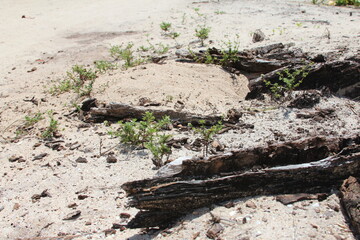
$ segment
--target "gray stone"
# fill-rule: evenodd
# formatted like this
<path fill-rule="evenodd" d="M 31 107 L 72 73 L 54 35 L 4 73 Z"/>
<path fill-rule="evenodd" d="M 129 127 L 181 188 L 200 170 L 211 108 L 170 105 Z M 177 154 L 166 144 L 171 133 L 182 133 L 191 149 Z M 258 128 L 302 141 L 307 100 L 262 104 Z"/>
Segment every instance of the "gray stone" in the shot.
<path fill-rule="evenodd" d="M 87 163 L 88 162 L 86 158 L 80 157 L 75 160 L 75 161 L 79 163 Z"/>
<path fill-rule="evenodd" d="M 264 40 L 265 40 L 265 34 L 259 29 L 257 29 L 253 34 L 252 42 L 253 40 L 254 44 L 256 42 L 260 42 Z"/>

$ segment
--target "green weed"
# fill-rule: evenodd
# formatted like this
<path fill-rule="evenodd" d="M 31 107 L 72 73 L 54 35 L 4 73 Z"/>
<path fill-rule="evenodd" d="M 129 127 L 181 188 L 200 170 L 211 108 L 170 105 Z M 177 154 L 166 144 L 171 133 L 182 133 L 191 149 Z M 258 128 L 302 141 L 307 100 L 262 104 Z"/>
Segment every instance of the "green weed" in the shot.
<path fill-rule="evenodd" d="M 135 58 L 133 49 L 134 44 L 129 42 L 125 48 L 122 47 L 122 45 L 115 45 L 110 48 L 110 55 L 116 60 L 124 60 L 125 62 L 122 66 L 126 69 L 139 65 L 144 62 L 145 62 L 145 59 L 139 58 Z"/>
<path fill-rule="evenodd" d="M 204 46 L 204 41 L 209 38 L 210 28 L 208 27 L 202 26 L 204 27 L 201 27 L 197 29 L 195 29 L 195 36 L 200 40 L 201 44 L 201 46 Z"/>
<path fill-rule="evenodd" d="M 161 43 L 159 43 L 158 46 L 158 48 L 155 48 L 154 52 L 158 54 L 164 54 L 168 52 L 169 50 L 169 45 L 165 45 Z"/>
<path fill-rule="evenodd" d="M 227 13 L 224 11 L 220 11 L 218 10 L 214 12 L 216 15 L 221 15 Z"/>
<path fill-rule="evenodd" d="M 220 120 L 217 124 L 216 124 L 210 127 L 211 128 L 206 127 L 205 122 L 206 124 L 205 120 L 200 120 L 199 123 L 200 126 L 199 127 L 195 127 L 191 124 L 189 124 L 189 127 L 191 127 L 195 134 L 199 134 L 201 138 L 201 142 L 203 143 L 204 147 L 203 152 L 203 156 L 204 158 L 207 157 L 208 153 L 209 145 L 213 140 L 214 136 L 220 132 L 220 130 L 222 130 L 224 126 Z"/>
<path fill-rule="evenodd" d="M 177 38 L 180 36 L 180 33 L 175 32 L 171 32 L 169 35 L 169 37 L 170 37 L 175 40 Z"/>
<path fill-rule="evenodd" d="M 77 93 L 81 96 L 87 96 L 91 94 L 93 84 L 94 84 L 96 77 L 97 77 L 95 71 L 91 70 L 93 69 L 88 69 L 81 65 L 76 65 L 72 67 L 72 71 L 68 71 L 67 74 L 68 79 L 70 79 L 71 88 Z"/>
<path fill-rule="evenodd" d="M 110 131 L 109 134 L 119 138 L 121 143 L 130 145 L 136 147 L 140 147 L 144 148 L 146 142 L 150 142 L 154 136 L 161 128 L 170 123 L 170 117 L 165 117 L 159 121 L 155 121 L 155 118 L 152 113 L 146 112 L 143 117 L 141 121 L 137 121 L 137 119 L 133 119 L 128 122 L 118 121 L 119 129 L 115 131 Z"/>
<path fill-rule="evenodd" d="M 43 114 L 39 112 L 31 116 L 28 116 L 28 115 L 24 117 L 24 122 L 22 125 L 18 126 L 15 132 L 16 136 L 16 139 L 28 134 L 30 134 L 29 133 L 35 124 L 44 119 Z"/>
<path fill-rule="evenodd" d="M 166 22 L 162 22 L 160 25 L 161 30 L 165 31 L 165 32 L 169 31 L 171 27 L 171 23 Z"/>
<path fill-rule="evenodd" d="M 31 116 L 25 116 L 25 122 L 24 127 L 29 127 L 35 125 L 35 124 L 43 119 L 44 119 L 43 114 L 41 113 L 36 113 L 35 115 Z"/>
<path fill-rule="evenodd" d="M 49 121 L 49 126 L 41 133 L 41 137 L 46 140 L 52 139 L 53 138 L 55 133 L 57 133 L 59 125 L 58 121 L 54 119 L 53 115 L 53 111 L 49 111 L 48 113 Z"/>
<path fill-rule="evenodd" d="M 90 94 L 92 90 L 92 86 L 97 76 L 95 72 L 95 71 L 90 68 L 86 68 L 82 65 L 74 65 L 71 70 L 67 72 L 67 75 L 65 79 L 59 82 L 59 84 L 55 85 L 50 88 L 50 93 L 53 95 L 60 94 L 72 90 L 79 94 L 81 96 L 90 95 Z M 85 83 L 89 83 L 86 86 Z"/>
<path fill-rule="evenodd" d="M 94 64 L 95 64 L 96 72 L 103 73 L 107 72 L 109 70 L 115 70 L 117 67 L 117 65 L 108 61 L 100 60 L 99 61 L 95 61 Z"/>
<path fill-rule="evenodd" d="M 115 130 L 109 131 L 109 134 L 119 138 L 121 143 L 134 147 L 146 148 L 152 152 L 153 156 L 153 162 L 156 167 L 159 167 L 163 165 L 162 158 L 166 155 L 170 155 L 171 149 L 165 144 L 171 136 L 169 135 L 159 134 L 160 130 L 171 123 L 169 116 L 164 116 L 160 121 L 156 121 L 152 113 L 146 112 L 143 117 L 141 121 L 137 121 L 137 119 L 133 119 L 128 122 L 118 121 L 119 129 L 114 131 Z"/>
<path fill-rule="evenodd" d="M 144 144 L 147 149 L 153 154 L 153 158 L 152 161 L 154 165 L 158 168 L 164 165 L 163 161 L 163 157 L 166 156 L 168 157 L 171 153 L 171 149 L 167 144 L 167 143 L 170 139 L 172 137 L 171 135 L 159 134 L 155 134 L 151 141 L 147 142 Z"/>
<path fill-rule="evenodd" d="M 240 45 L 239 40 L 238 41 L 239 36 L 237 36 L 237 40 L 231 41 L 223 42 L 224 46 L 221 50 L 222 55 L 222 59 L 220 60 L 220 64 L 223 65 L 228 65 L 238 60 L 238 54 Z"/>
<path fill-rule="evenodd" d="M 140 51 L 144 52 L 148 52 L 150 49 L 150 47 L 141 46 L 137 49 Z"/>
<path fill-rule="evenodd" d="M 277 82 L 273 82 L 264 79 L 265 86 L 269 88 L 271 92 L 274 99 L 280 99 L 286 95 L 284 94 L 286 94 L 290 95 L 293 90 L 300 86 L 303 80 L 309 73 L 309 69 L 310 65 L 306 65 L 299 69 L 295 69 L 295 70 L 287 68 L 282 71 L 277 73 L 279 77 Z"/>
<path fill-rule="evenodd" d="M 360 1 L 358 0 L 336 0 L 335 5 L 338 6 L 344 6 L 349 5 L 360 6 Z"/>

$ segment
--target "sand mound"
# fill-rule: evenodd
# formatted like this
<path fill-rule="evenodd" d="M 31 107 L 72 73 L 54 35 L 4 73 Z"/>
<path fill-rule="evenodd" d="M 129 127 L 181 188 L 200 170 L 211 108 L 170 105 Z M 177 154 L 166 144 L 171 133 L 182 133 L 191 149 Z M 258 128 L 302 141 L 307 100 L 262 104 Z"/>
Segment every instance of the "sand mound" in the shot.
<path fill-rule="evenodd" d="M 221 113 L 238 104 L 246 95 L 248 91 L 248 81 L 246 77 L 233 75 L 225 71 L 220 66 L 199 64 L 181 63 L 173 61 L 168 61 L 164 64 L 150 64 L 141 66 L 125 71 L 116 71 L 108 76 L 102 76 L 97 82 L 94 88 L 100 90 L 94 95 L 97 99 L 107 102 L 119 102 L 139 105 L 139 98 L 147 98 L 155 102 L 159 102 L 162 106 L 173 107 L 181 102 L 184 109 L 192 112 L 207 113 Z M 109 85 L 104 89 L 99 86 Z"/>

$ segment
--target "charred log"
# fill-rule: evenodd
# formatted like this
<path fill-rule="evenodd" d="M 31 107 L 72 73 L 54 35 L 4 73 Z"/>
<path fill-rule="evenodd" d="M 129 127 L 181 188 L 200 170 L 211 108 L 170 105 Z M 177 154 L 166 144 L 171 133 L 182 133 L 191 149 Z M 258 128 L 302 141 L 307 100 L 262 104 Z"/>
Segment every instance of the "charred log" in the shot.
<path fill-rule="evenodd" d="M 174 175 L 182 177 L 188 176 L 192 178 L 203 178 L 210 177 L 214 175 L 228 175 L 238 171 L 253 170 L 254 166 L 257 168 L 262 168 L 280 166 L 290 164 L 297 164 L 306 163 L 319 160 L 327 157 L 334 153 L 338 153 L 344 148 L 353 144 L 360 144 L 360 136 L 357 135 L 344 138 L 326 137 L 314 137 L 301 140 L 269 145 L 268 147 L 256 147 L 248 149 L 234 151 L 226 154 L 213 156 L 208 159 L 191 159 L 187 160 L 182 163 L 182 171 Z"/>
<path fill-rule="evenodd" d="M 339 187 L 344 179 L 350 176 L 359 176 L 360 172 L 360 144 L 350 145 L 360 139 L 344 139 L 333 146 L 329 149 L 338 149 L 342 150 L 338 154 L 316 161 L 316 157 L 321 157 L 321 154 L 313 157 L 311 162 L 284 166 L 267 168 L 255 171 L 249 171 L 233 172 L 224 175 L 220 174 L 204 177 L 194 177 L 188 176 L 184 173 L 169 177 L 149 179 L 125 183 L 122 187 L 127 193 L 130 200 L 129 205 L 142 210 L 138 214 L 129 224 L 129 228 L 163 226 L 167 224 L 172 217 L 176 218 L 185 214 L 194 209 L 207 206 L 216 203 L 232 199 L 250 196 L 276 194 L 311 193 L 327 192 L 335 187 Z M 215 174 L 223 171 L 223 168 L 216 168 Z M 210 171 L 203 174 L 214 174 L 214 171 Z M 159 215 L 164 214 L 164 222 Z M 288 160 L 294 155 L 290 154 Z M 291 147 L 287 150 L 291 153 Z M 200 171 L 201 175 L 201 169 L 195 171 Z"/>
<path fill-rule="evenodd" d="M 344 61 L 337 61 L 322 63 L 318 63 L 310 66 L 310 72 L 301 84 L 299 89 L 303 90 L 318 89 L 326 87 L 336 94 L 354 99 L 360 96 L 360 63 L 353 61 L 348 60 Z M 289 65 L 285 67 L 275 70 L 255 79 L 249 81 L 249 85 L 250 91 L 246 97 L 246 99 L 251 99 L 258 98 L 263 93 L 268 93 L 269 89 L 265 85 L 264 80 L 272 82 L 279 82 L 279 72 L 286 68 L 298 68 L 302 65 L 294 66 L 296 65 Z"/>

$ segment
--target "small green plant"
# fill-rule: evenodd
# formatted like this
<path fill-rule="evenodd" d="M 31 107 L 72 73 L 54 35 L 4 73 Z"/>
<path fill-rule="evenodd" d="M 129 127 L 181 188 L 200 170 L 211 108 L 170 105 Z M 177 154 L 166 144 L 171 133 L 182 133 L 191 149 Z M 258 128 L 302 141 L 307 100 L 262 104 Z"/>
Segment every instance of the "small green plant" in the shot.
<path fill-rule="evenodd" d="M 294 24 L 298 27 L 302 27 L 303 25 L 303 23 L 301 22 L 297 22 Z"/>
<path fill-rule="evenodd" d="M 139 65 L 145 61 L 144 59 L 138 58 L 135 57 L 134 54 L 133 48 L 134 44 L 129 42 L 125 48 L 122 47 L 122 45 L 115 45 L 110 48 L 110 55 L 116 60 L 124 60 L 125 62 L 123 66 L 126 69 Z"/>
<path fill-rule="evenodd" d="M 272 31 L 274 35 L 277 31 L 279 34 L 279 35 L 283 35 L 286 31 L 286 28 L 283 28 L 280 27 L 276 28 L 272 30 Z"/>
<path fill-rule="evenodd" d="M 322 3 L 326 0 L 312 0 L 312 4 L 324 4 Z"/>
<path fill-rule="evenodd" d="M 285 94 L 291 95 L 291 92 L 301 85 L 301 84 L 303 80 L 309 73 L 309 69 L 310 65 L 306 65 L 301 68 L 297 69 L 291 69 L 287 68 L 280 72 L 276 72 L 279 77 L 279 78 L 278 82 L 273 82 L 264 79 L 265 86 L 269 88 L 272 94 L 273 98 L 278 100 L 285 96 Z"/>
<path fill-rule="evenodd" d="M 216 64 L 218 63 L 217 58 L 212 56 L 208 48 L 208 51 L 207 49 L 204 55 L 199 55 L 194 52 L 191 48 L 188 48 L 189 53 L 194 61 L 198 63 L 212 64 Z"/>
<path fill-rule="evenodd" d="M 117 67 L 117 65 L 108 61 L 100 60 L 99 61 L 95 61 L 94 64 L 95 64 L 96 72 L 103 73 L 107 72 L 109 70 L 115 70 Z"/>
<path fill-rule="evenodd" d="M 222 55 L 222 59 L 220 59 L 220 64 L 223 65 L 228 65 L 238 60 L 238 54 L 240 45 L 239 40 L 238 41 L 239 36 L 237 36 L 237 40 L 224 42 L 222 43 L 225 45 L 221 50 Z"/>
<path fill-rule="evenodd" d="M 209 145 L 213 139 L 215 135 L 219 133 L 223 128 L 224 126 L 220 120 L 217 124 L 211 126 L 210 128 L 206 127 L 206 123 L 205 120 L 200 120 L 199 123 L 200 126 L 199 127 L 195 127 L 191 124 L 189 124 L 189 128 L 190 126 L 194 132 L 195 133 L 200 135 L 202 144 L 204 145 L 203 154 L 203 158 L 207 157 L 209 148 Z"/>
<path fill-rule="evenodd" d="M 31 116 L 28 115 L 24 117 L 24 122 L 22 125 L 18 126 L 15 132 L 16 136 L 16 139 L 28 134 L 30 134 L 29 133 L 35 124 L 44 119 L 43 114 L 39 112 Z"/>
<path fill-rule="evenodd" d="M 160 54 L 164 54 L 168 52 L 169 50 L 169 46 L 167 45 L 165 45 L 161 43 L 159 43 L 158 46 L 158 48 L 154 50 L 155 53 Z"/>
<path fill-rule="evenodd" d="M 77 93 L 81 96 L 88 96 L 91 94 L 93 85 L 97 76 L 96 77 L 96 73 L 91 69 L 88 69 L 81 65 L 76 65 L 72 67 L 72 71 L 67 72 L 68 79 L 70 79 L 71 88 Z"/>
<path fill-rule="evenodd" d="M 58 121 L 54 119 L 53 115 L 53 111 L 49 111 L 48 113 L 49 121 L 49 126 L 41 133 L 41 137 L 46 140 L 52 139 L 57 132 L 58 130 L 59 125 Z"/>
<path fill-rule="evenodd" d="M 127 144 L 136 147 L 140 147 L 145 148 L 145 143 L 151 141 L 154 135 L 159 131 L 166 125 L 170 123 L 170 117 L 165 117 L 159 121 L 155 121 L 155 118 L 152 113 L 146 112 L 143 117 L 141 121 L 137 121 L 137 119 L 133 119 L 127 122 L 119 121 L 119 129 L 115 131 L 109 131 L 109 134 L 119 138 L 121 143 Z"/>
<path fill-rule="evenodd" d="M 148 52 L 150 49 L 150 47 L 141 46 L 137 49 L 140 51 L 144 52 Z"/>
<path fill-rule="evenodd" d="M 180 36 L 180 33 L 175 32 L 171 32 L 169 35 L 169 37 L 170 37 L 175 40 L 177 38 Z"/>
<path fill-rule="evenodd" d="M 74 65 L 71 70 L 67 72 L 67 76 L 64 80 L 60 81 L 58 85 L 55 85 L 50 88 L 50 93 L 54 95 L 59 94 L 73 90 L 81 96 L 90 95 L 92 88 L 93 83 L 94 83 L 97 76 L 95 72 L 95 71 L 90 68 L 86 68 L 82 65 Z M 86 86 L 85 83 L 89 83 Z"/>
<path fill-rule="evenodd" d="M 173 102 L 174 98 L 172 95 L 166 95 L 165 99 L 166 103 L 168 103 Z"/>
<path fill-rule="evenodd" d="M 143 117 L 141 121 L 137 121 L 137 119 L 133 119 L 128 122 L 118 121 L 119 129 L 115 131 L 109 131 L 109 134 L 119 138 L 121 143 L 128 145 L 132 147 L 136 147 L 147 148 L 152 152 L 153 156 L 153 162 L 156 167 L 159 167 L 163 165 L 162 159 L 165 155 L 169 155 L 171 153 L 171 149 L 165 143 L 170 139 L 171 135 L 159 134 L 160 130 L 171 123 L 169 116 L 164 116 L 160 121 L 156 121 L 152 113 L 146 112 Z"/>
<path fill-rule="evenodd" d="M 200 13 L 200 8 L 194 8 L 195 13 L 200 17 L 203 17 L 205 15 Z"/>
<path fill-rule="evenodd" d="M 41 113 L 36 113 L 35 115 L 31 116 L 25 116 L 25 122 L 24 126 L 25 128 L 35 125 L 35 124 L 43 119 L 44 119 L 43 114 Z"/>
<path fill-rule="evenodd" d="M 210 28 L 208 27 L 202 26 L 204 27 L 201 27 L 197 29 L 195 29 L 195 36 L 200 40 L 201 44 L 201 46 L 204 46 L 204 41 L 209 38 Z"/>
<path fill-rule="evenodd" d="M 204 63 L 207 64 L 214 64 L 217 60 L 217 58 L 212 56 L 209 51 L 208 49 L 205 53 L 204 58 L 205 56 Z"/>
<path fill-rule="evenodd" d="M 171 23 L 166 22 L 162 22 L 160 25 L 161 30 L 166 31 L 164 32 L 168 32 L 169 31 L 171 27 Z"/>
<path fill-rule="evenodd" d="M 358 0 L 336 0 L 335 5 L 338 6 L 344 6 L 349 5 L 360 6 L 360 1 Z"/>
<path fill-rule="evenodd" d="M 96 77 L 96 73 L 91 69 L 88 69 L 86 68 L 82 65 L 75 65 L 72 67 L 72 71 L 67 72 L 67 76 L 77 85 L 82 86 L 85 81 L 90 80 L 95 80 L 97 76 Z"/>
<path fill-rule="evenodd" d="M 221 15 L 227 13 L 224 11 L 220 11 L 218 10 L 214 12 L 216 15 Z"/>
<path fill-rule="evenodd" d="M 169 156 L 171 153 L 171 149 L 167 144 L 171 137 L 171 135 L 159 134 L 155 134 L 151 141 L 147 142 L 144 144 L 147 149 L 153 154 L 153 158 L 152 161 L 155 166 L 155 167 L 159 168 L 164 165 L 163 160 L 164 156 L 170 157 Z"/>
<path fill-rule="evenodd" d="M 49 94 L 55 95 L 70 91 L 72 89 L 72 85 L 70 80 L 68 79 L 66 79 L 59 82 L 59 83 L 52 86 L 49 91 L 51 93 Z"/>

